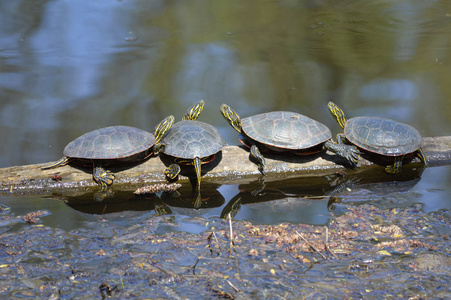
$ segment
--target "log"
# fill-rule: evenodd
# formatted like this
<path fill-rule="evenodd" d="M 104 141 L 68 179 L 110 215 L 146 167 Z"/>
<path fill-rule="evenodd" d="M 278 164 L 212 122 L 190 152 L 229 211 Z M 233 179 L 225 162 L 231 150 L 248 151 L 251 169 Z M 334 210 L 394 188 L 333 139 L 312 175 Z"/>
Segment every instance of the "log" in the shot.
<path fill-rule="evenodd" d="M 48 170 L 41 170 L 41 167 L 49 163 L 0 168 L 0 191 L 10 193 L 16 192 L 37 193 L 44 193 L 56 189 L 87 189 L 98 186 L 92 179 L 92 168 L 81 167 L 76 165 L 70 165 Z M 326 151 L 313 155 L 271 154 L 264 154 L 266 159 L 267 181 L 306 175 L 311 176 L 323 176 L 351 170 L 346 162 L 332 153 Z M 250 182 L 261 176 L 255 163 L 249 161 L 249 150 L 241 146 L 226 146 L 212 162 L 202 166 L 203 177 L 202 182 L 214 182 L 218 184 L 234 184 Z M 170 158 L 160 154 L 160 157 L 156 156 L 150 158 L 143 162 L 125 166 L 108 168 L 117 175 L 113 185 L 118 188 L 122 187 L 129 189 L 135 186 L 141 186 L 145 184 L 162 183 L 167 182 L 163 172 L 167 165 L 171 163 Z M 430 167 L 448 164 L 451 162 L 451 136 L 423 138 L 422 147 Z M 387 165 L 390 161 L 378 161 L 374 159 L 374 155 L 361 155 L 357 169 L 374 164 Z M 180 183 L 195 178 L 193 168 L 185 165 L 182 170 L 182 175 L 178 177 Z M 412 156 L 411 160 L 419 160 Z"/>

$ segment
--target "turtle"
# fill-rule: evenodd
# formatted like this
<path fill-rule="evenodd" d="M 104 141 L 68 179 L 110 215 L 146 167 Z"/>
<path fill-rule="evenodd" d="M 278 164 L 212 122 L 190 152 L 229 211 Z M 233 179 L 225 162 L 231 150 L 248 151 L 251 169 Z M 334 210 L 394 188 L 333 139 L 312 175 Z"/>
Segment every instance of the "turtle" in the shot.
<path fill-rule="evenodd" d="M 343 144 L 348 143 L 356 146 L 368 152 L 383 156 L 394 157 L 394 163 L 385 168 L 385 172 L 392 174 L 398 173 L 401 169 L 404 156 L 415 153 L 427 167 L 427 162 L 421 147 L 422 141 L 420 133 L 413 127 L 407 124 L 401 122 L 386 118 L 365 116 L 361 117 L 355 117 L 347 120 L 343 111 L 334 102 L 329 102 L 328 107 L 330 112 L 340 126 L 344 129 L 344 133 L 338 134 L 337 139 L 338 143 Z"/>
<path fill-rule="evenodd" d="M 96 183 L 102 187 L 107 187 L 113 183 L 115 176 L 112 172 L 103 168 L 104 165 L 111 165 L 123 163 L 130 163 L 144 159 L 159 151 L 160 147 L 159 143 L 166 132 L 170 129 L 174 122 L 174 116 L 167 117 L 158 124 L 155 130 L 155 135 L 146 131 L 133 127 L 120 125 L 106 127 L 88 132 L 69 143 L 63 151 L 64 157 L 55 162 L 40 169 L 45 170 L 63 166 L 71 162 L 78 163 L 82 165 L 93 165 L 93 178 Z"/>
<path fill-rule="evenodd" d="M 200 191 L 201 175 L 201 165 L 212 161 L 217 153 L 226 145 L 217 129 L 211 125 L 197 120 L 204 107 L 205 102 L 202 100 L 188 109 L 181 121 L 174 124 L 171 129 L 161 142 L 162 146 L 162 152 L 167 155 L 173 158 L 174 163 L 168 166 L 165 171 L 165 175 L 172 180 L 176 178 L 181 171 L 180 164 L 190 164 L 194 166 L 197 178 L 197 190 Z"/>
<path fill-rule="evenodd" d="M 329 150 L 345 159 L 353 166 L 357 163 L 359 152 L 357 148 L 353 146 L 335 143 L 332 139 L 331 131 L 324 124 L 298 113 L 286 111 L 275 111 L 259 114 L 241 119 L 237 113 L 226 104 L 222 104 L 220 110 L 223 116 L 235 130 L 240 133 L 240 141 L 245 145 L 250 148 L 250 154 L 257 162 L 259 170 L 265 176 L 265 160 L 260 151 L 279 152 L 292 152 L 298 154 L 311 154 L 319 152 L 325 149 Z"/>

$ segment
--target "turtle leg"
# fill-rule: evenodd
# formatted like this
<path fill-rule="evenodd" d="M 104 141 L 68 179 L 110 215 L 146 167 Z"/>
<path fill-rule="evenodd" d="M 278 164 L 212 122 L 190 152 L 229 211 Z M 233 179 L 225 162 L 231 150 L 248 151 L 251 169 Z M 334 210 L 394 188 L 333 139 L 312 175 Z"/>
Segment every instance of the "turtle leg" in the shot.
<path fill-rule="evenodd" d="M 167 177 L 172 180 L 176 178 L 179 174 L 181 170 L 180 166 L 176 163 L 169 165 L 165 171 L 164 172 Z"/>
<path fill-rule="evenodd" d="M 46 166 L 41 167 L 41 170 L 51 169 L 54 168 L 66 165 L 67 164 L 68 164 L 71 159 L 71 158 L 64 156 L 64 157 L 60 159 L 54 163 L 50 164 Z"/>
<path fill-rule="evenodd" d="M 392 165 L 390 165 L 385 168 L 385 172 L 389 174 L 395 174 L 399 172 L 401 170 L 402 162 L 404 156 L 403 155 L 401 156 L 396 156 L 394 160 L 394 164 Z"/>
<path fill-rule="evenodd" d="M 93 163 L 94 168 L 93 173 L 93 179 L 102 187 L 106 187 L 112 184 L 115 178 L 115 174 L 110 171 L 105 169 L 98 163 Z"/>
<path fill-rule="evenodd" d="M 259 170 L 264 176 L 265 174 L 264 168 L 265 166 L 265 160 L 261 153 L 256 145 L 252 145 L 250 150 L 250 154 L 257 162 Z"/>
<path fill-rule="evenodd" d="M 330 140 L 329 140 L 324 144 L 324 148 L 325 148 L 330 151 L 347 160 L 353 167 L 357 166 L 358 158 L 359 160 L 359 154 L 361 154 L 357 147 L 350 145 L 342 144 L 340 143 L 336 143 Z"/>
<path fill-rule="evenodd" d="M 428 167 L 427 161 L 423 151 L 421 147 L 417 150 L 417 154 L 416 152 L 417 156 L 421 159 L 419 160 L 422 160 L 425 166 Z"/>

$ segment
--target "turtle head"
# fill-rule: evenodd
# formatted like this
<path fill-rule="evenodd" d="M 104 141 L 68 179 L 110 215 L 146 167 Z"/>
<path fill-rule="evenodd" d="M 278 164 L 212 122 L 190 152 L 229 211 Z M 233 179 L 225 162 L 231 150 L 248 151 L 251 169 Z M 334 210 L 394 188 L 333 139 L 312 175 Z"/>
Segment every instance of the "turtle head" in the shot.
<path fill-rule="evenodd" d="M 155 144 L 158 144 L 164 136 L 170 129 L 174 123 L 175 119 L 173 115 L 170 115 L 163 120 L 156 126 L 154 136 L 155 134 Z"/>
<path fill-rule="evenodd" d="M 182 121 L 187 120 L 197 120 L 200 114 L 203 110 L 205 102 L 206 101 L 202 100 L 200 101 L 189 108 L 182 119 Z"/>
<path fill-rule="evenodd" d="M 226 104 L 222 104 L 220 107 L 220 110 L 223 116 L 229 123 L 234 129 L 240 133 L 242 132 L 242 127 L 241 120 L 238 114 Z"/>
<path fill-rule="evenodd" d="M 347 121 L 346 120 L 345 115 L 342 109 L 339 108 L 335 103 L 331 102 L 329 102 L 328 105 L 329 110 L 332 115 L 340 126 L 343 128 L 344 128 Z"/>

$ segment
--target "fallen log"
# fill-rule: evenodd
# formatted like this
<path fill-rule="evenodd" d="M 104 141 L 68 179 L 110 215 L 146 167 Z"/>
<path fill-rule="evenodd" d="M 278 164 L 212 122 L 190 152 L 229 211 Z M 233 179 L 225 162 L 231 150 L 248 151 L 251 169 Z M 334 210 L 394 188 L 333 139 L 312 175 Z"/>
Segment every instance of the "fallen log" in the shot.
<path fill-rule="evenodd" d="M 54 189 L 85 189 L 98 186 L 92 179 L 92 168 L 87 168 L 70 165 L 48 170 L 41 170 L 41 167 L 49 163 L 9 167 L 0 169 L 0 191 L 4 192 L 25 191 L 29 193 L 40 193 Z M 345 161 L 330 152 L 323 152 L 318 154 L 308 156 L 280 154 L 269 155 L 265 154 L 267 167 L 267 180 L 286 178 L 305 175 L 312 176 L 323 176 L 340 172 L 346 172 L 349 168 Z M 249 161 L 249 150 L 240 146 L 226 146 L 214 161 L 202 167 L 203 176 L 202 180 L 211 181 L 222 184 L 240 184 L 252 181 L 261 176 L 255 163 Z M 134 165 L 109 168 L 117 175 L 113 185 L 130 188 L 138 185 L 166 182 L 163 171 L 170 162 L 168 157 L 161 155 Z M 442 165 L 451 163 L 451 136 L 424 138 L 422 147 L 430 167 Z M 371 155 L 364 155 L 360 159 L 358 168 L 374 164 L 387 165 L 387 161 L 382 162 L 374 161 Z M 185 166 L 178 182 L 183 182 L 193 178 L 193 167 Z"/>

